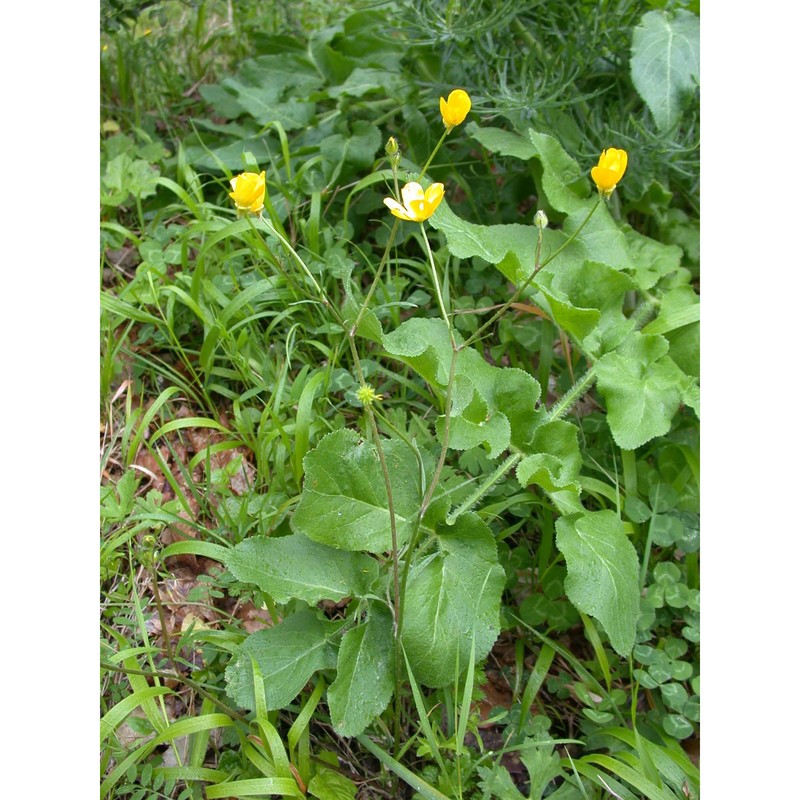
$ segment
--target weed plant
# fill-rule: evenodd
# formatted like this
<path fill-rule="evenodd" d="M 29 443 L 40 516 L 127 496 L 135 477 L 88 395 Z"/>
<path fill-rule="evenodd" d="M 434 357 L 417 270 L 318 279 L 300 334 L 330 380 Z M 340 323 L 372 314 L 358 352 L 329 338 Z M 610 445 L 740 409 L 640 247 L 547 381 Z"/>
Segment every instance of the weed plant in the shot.
<path fill-rule="evenodd" d="M 101 795 L 105 798 L 297 797 L 341 798 L 699 798 L 699 322 L 696 11 L 686 4 L 418 2 L 344 4 L 134 3 L 102 3 L 101 276 Z"/>

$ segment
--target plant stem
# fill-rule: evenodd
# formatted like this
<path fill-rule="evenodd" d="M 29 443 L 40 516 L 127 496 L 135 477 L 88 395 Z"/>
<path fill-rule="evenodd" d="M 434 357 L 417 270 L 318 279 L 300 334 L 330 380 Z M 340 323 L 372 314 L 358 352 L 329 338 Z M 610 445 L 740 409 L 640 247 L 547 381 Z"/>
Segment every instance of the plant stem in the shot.
<path fill-rule="evenodd" d="M 587 223 L 602 201 L 598 200 L 581 224 L 561 246 L 550 256 L 544 262 L 540 262 L 541 249 L 543 238 L 543 229 L 539 229 L 534 267 L 530 274 L 511 296 L 488 321 L 479 327 L 466 341 L 462 347 L 468 346 L 478 339 L 482 333 L 496 321 L 512 304 L 516 302 L 541 269 L 549 263 L 567 246 L 575 239 Z"/>
<path fill-rule="evenodd" d="M 244 715 L 232 709 L 213 695 L 204 689 L 196 682 L 182 675 L 158 671 L 149 671 L 133 669 L 116 665 L 101 661 L 100 666 L 104 669 L 123 674 L 133 674 L 148 677 L 156 677 L 166 680 L 176 680 L 184 684 L 215 705 L 229 716 L 249 726 L 250 722 Z"/>
<path fill-rule="evenodd" d="M 350 337 L 354 336 L 361 321 L 365 313 L 377 287 L 378 281 L 388 260 L 389 253 L 394 241 L 399 226 L 400 220 L 395 218 L 385 249 L 374 278 L 362 305 L 354 322 L 348 333 Z"/>
<path fill-rule="evenodd" d="M 436 267 L 431 248 L 425 230 L 424 223 L 420 223 L 421 230 L 427 252 L 438 303 L 442 317 L 447 326 L 454 352 L 457 352 L 459 348 L 456 343 L 450 319 L 445 308 L 443 297 Z"/>
<path fill-rule="evenodd" d="M 489 491 L 504 475 L 516 466 L 523 457 L 523 453 L 517 451 L 510 454 L 495 470 L 484 483 L 480 486 L 454 511 L 447 515 L 446 521 L 448 525 L 454 524 L 457 519 L 477 503 L 485 493 Z"/>
<path fill-rule="evenodd" d="M 418 183 L 426 172 L 436 154 L 441 147 L 445 139 L 450 131 L 446 128 L 444 132 L 437 143 L 437 144 L 429 156 L 418 177 Z"/>

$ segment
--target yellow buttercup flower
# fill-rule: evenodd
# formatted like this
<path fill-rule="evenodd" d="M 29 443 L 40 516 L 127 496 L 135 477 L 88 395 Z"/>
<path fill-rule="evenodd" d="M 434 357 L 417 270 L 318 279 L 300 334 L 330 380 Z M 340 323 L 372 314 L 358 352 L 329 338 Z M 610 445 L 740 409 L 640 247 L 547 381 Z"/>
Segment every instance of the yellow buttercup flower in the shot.
<path fill-rule="evenodd" d="M 592 168 L 591 175 L 601 195 L 605 197 L 610 196 L 623 176 L 627 166 L 627 154 L 625 150 L 621 149 L 610 148 L 603 151 L 596 166 Z"/>
<path fill-rule="evenodd" d="M 393 198 L 385 198 L 384 203 L 390 210 L 393 215 L 403 220 L 419 222 L 425 221 L 433 214 L 443 198 L 444 192 L 444 187 L 442 183 L 434 183 L 424 190 L 418 182 L 409 182 L 401 189 L 402 205 Z"/>
<path fill-rule="evenodd" d="M 230 183 L 233 191 L 229 192 L 229 196 L 233 199 L 238 212 L 245 213 L 259 214 L 264 209 L 264 200 L 266 189 L 265 170 L 259 174 L 246 172 L 232 178 Z"/>
<path fill-rule="evenodd" d="M 471 100 L 467 92 L 461 89 L 456 89 L 451 92 L 446 100 L 440 96 L 440 109 L 443 122 L 446 127 L 448 132 L 454 127 L 462 123 L 471 109 Z"/>

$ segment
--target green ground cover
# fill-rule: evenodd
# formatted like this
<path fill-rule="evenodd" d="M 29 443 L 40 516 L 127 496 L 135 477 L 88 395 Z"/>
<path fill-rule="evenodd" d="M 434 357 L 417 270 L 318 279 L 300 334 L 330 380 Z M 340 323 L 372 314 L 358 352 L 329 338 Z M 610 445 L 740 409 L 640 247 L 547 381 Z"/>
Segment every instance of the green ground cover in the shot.
<path fill-rule="evenodd" d="M 522 3 L 464 2 L 108 2 L 101 3 L 101 710 L 101 797 L 110 798 L 314 797 L 323 800 L 362 798 L 653 798 L 699 798 L 699 7 L 681 2 Z"/>

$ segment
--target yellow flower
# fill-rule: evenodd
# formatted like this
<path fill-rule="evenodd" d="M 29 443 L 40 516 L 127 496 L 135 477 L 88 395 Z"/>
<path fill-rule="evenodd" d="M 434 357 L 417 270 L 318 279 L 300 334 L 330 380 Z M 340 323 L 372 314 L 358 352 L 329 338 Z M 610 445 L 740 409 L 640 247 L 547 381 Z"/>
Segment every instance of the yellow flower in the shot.
<path fill-rule="evenodd" d="M 625 172 L 627 164 L 627 151 L 620 149 L 610 148 L 603 151 L 596 166 L 591 171 L 591 175 L 600 193 L 605 197 L 609 197 L 615 189 L 617 184 L 622 178 Z"/>
<path fill-rule="evenodd" d="M 433 214 L 443 198 L 444 192 L 444 187 L 442 183 L 434 183 L 424 190 L 418 182 L 409 182 L 401 189 L 402 205 L 393 198 L 385 198 L 384 202 L 393 215 L 403 220 L 421 222 L 426 220 Z"/>
<path fill-rule="evenodd" d="M 471 100 L 467 92 L 461 89 L 456 89 L 451 92 L 446 100 L 440 96 L 440 109 L 443 122 L 449 132 L 454 127 L 462 123 L 471 109 Z"/>
<path fill-rule="evenodd" d="M 264 170 L 260 174 L 245 172 L 231 179 L 231 186 L 233 190 L 228 194 L 234 201 L 237 211 L 258 214 L 263 210 L 266 187 Z"/>

